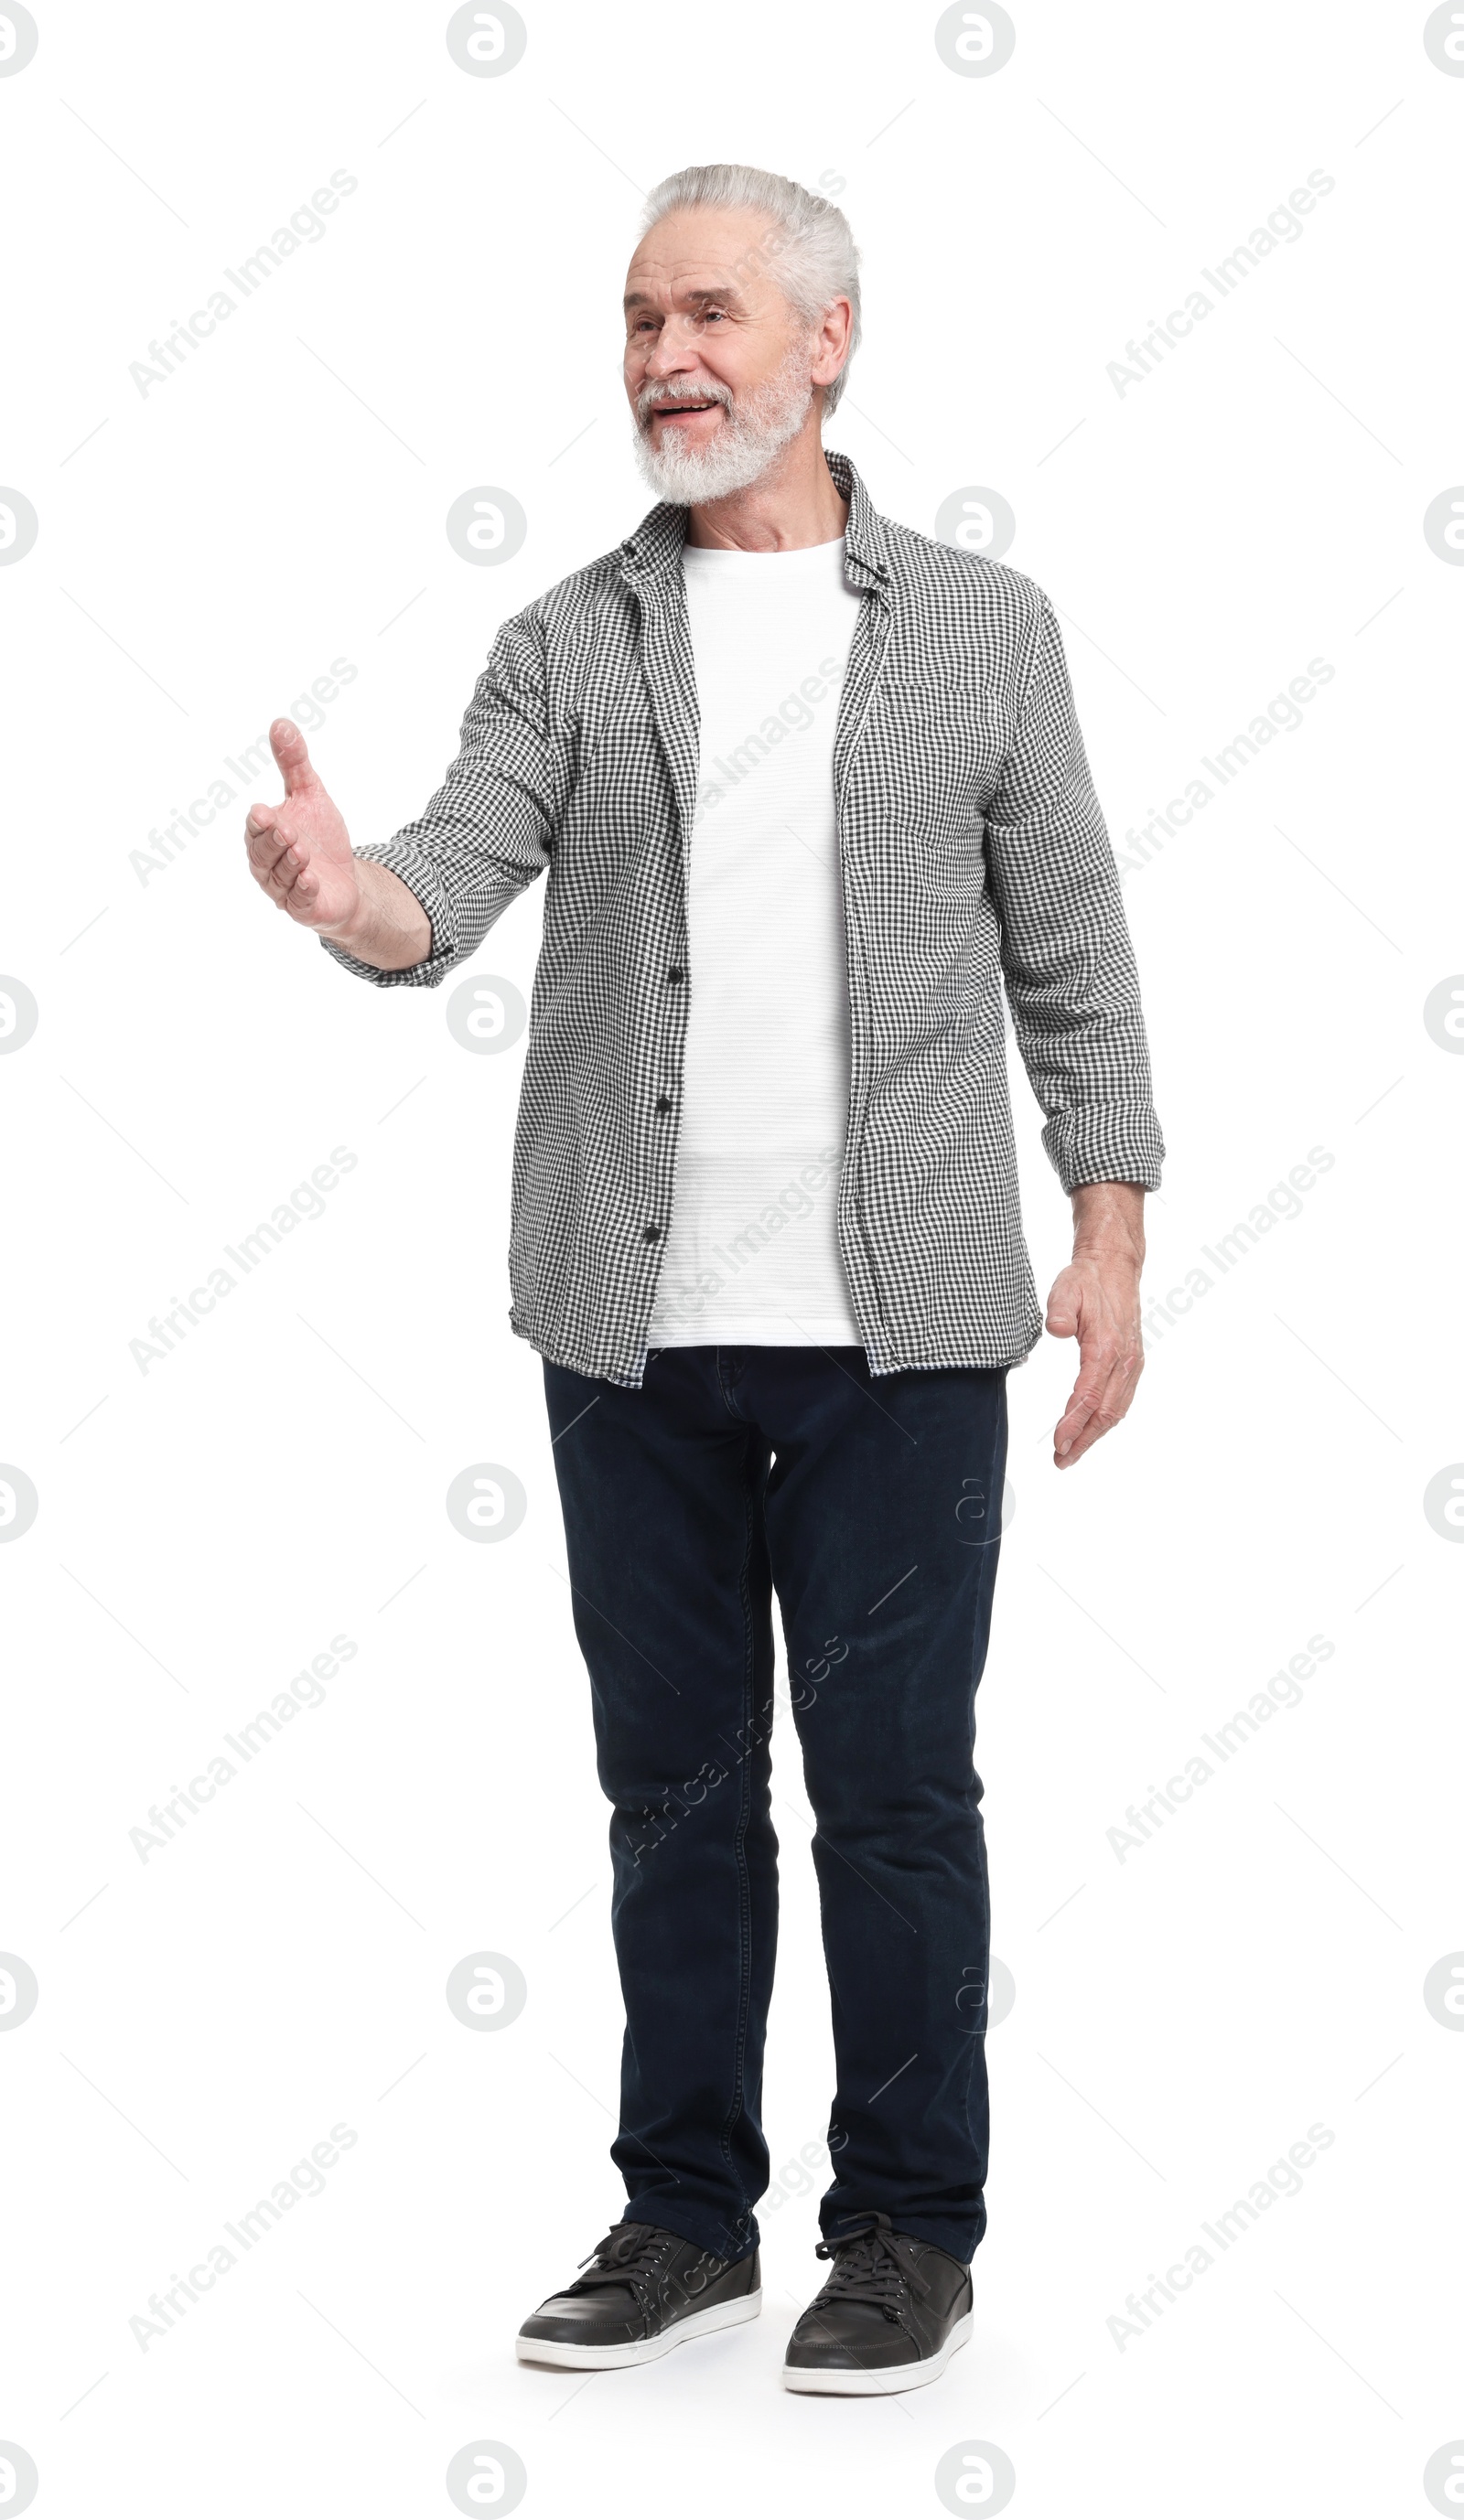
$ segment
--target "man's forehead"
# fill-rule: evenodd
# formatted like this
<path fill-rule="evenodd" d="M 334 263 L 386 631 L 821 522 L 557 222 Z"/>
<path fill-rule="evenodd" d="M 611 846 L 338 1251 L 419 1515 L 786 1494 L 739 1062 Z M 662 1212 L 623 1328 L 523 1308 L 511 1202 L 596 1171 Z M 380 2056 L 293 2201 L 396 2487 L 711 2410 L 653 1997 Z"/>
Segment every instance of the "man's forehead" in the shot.
<path fill-rule="evenodd" d="M 626 302 L 646 296 L 686 298 L 699 294 L 756 296 L 760 257 L 756 248 L 761 224 L 755 214 L 743 211 L 717 215 L 712 235 L 707 232 L 711 222 L 707 214 L 665 220 L 647 232 L 632 257 L 626 278 Z"/>
<path fill-rule="evenodd" d="M 752 293 L 746 275 L 735 275 L 731 266 L 697 257 L 670 255 L 663 259 L 633 261 L 627 276 L 625 305 L 659 302 L 667 297 L 682 302 L 715 297 L 719 300 L 747 299 Z"/>

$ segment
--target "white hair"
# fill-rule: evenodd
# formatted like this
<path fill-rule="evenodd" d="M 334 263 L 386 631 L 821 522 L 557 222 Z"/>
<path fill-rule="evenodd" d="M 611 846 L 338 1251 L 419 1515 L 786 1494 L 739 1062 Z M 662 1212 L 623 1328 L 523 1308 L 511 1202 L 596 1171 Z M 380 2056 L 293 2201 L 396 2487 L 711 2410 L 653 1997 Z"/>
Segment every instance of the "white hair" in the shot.
<path fill-rule="evenodd" d="M 861 338 L 859 255 L 846 218 L 831 201 L 779 174 L 747 165 L 723 163 L 685 168 L 662 181 L 647 197 L 640 231 L 642 238 L 660 219 L 679 209 L 702 207 L 753 209 L 764 215 L 768 227 L 738 267 L 768 274 L 804 325 L 815 326 L 836 297 L 847 297 L 853 312 L 849 350 L 839 376 L 824 389 L 826 410 L 835 409 L 843 393 L 849 365 Z"/>

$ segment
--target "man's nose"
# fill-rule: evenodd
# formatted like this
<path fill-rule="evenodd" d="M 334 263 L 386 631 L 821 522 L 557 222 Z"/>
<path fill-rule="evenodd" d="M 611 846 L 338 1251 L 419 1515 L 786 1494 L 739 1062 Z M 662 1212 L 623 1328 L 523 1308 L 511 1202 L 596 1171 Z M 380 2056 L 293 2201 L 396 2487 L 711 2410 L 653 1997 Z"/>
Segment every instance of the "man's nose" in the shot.
<path fill-rule="evenodd" d="M 680 324 L 672 317 L 663 324 L 645 362 L 645 375 L 649 380 L 689 372 L 700 364 L 694 343 L 688 338 Z"/>

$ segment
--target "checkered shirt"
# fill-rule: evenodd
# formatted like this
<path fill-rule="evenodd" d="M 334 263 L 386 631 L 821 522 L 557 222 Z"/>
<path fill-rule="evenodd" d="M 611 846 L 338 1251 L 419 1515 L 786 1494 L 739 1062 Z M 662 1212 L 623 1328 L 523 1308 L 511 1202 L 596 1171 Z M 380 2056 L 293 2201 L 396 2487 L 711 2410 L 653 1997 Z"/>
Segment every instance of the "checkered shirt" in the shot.
<path fill-rule="evenodd" d="M 863 597 L 839 705 L 834 766 L 850 1016 L 850 1088 L 836 1217 L 839 1244 L 871 1372 L 1020 1363 L 1043 1325 L 1022 1228 L 1006 1062 L 1003 993 L 1045 1125 L 1042 1142 L 1065 1190 L 1108 1179 L 1158 1188 L 1162 1155 L 1136 975 L 1111 845 L 1090 780 L 1052 604 L 1027 576 L 879 516 L 850 461 L 829 450 L 832 477 L 848 504 L 845 569 Z M 418 897 L 432 924 L 432 952 L 408 970 L 380 970 L 322 939 L 344 968 L 379 986 L 435 986 L 476 953 L 498 915 L 539 874 L 548 883 L 512 1171 L 511 1327 L 548 1358 L 585 1375 L 638 1386 L 672 1200 L 690 991 L 686 867 L 698 795 L 699 709 L 680 559 L 687 511 L 663 504 L 615 551 L 579 569 L 501 626 L 463 721 L 459 754 L 420 819 L 356 854 L 390 868 Z"/>

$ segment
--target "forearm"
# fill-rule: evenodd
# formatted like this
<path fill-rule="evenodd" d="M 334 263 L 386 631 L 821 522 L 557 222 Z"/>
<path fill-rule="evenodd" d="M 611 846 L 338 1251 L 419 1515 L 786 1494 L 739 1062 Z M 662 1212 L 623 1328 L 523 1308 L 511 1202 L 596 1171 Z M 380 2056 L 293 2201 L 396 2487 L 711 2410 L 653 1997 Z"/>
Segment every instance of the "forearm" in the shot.
<path fill-rule="evenodd" d="M 358 960 L 380 969 L 395 971 L 410 968 L 428 958 L 433 948 L 432 923 L 416 895 L 394 873 L 371 859 L 355 860 L 359 890 L 356 906 L 344 920 L 317 930 Z"/>
<path fill-rule="evenodd" d="M 1075 1258 L 1130 1262 L 1136 1272 L 1141 1269 L 1145 1253 L 1144 1209 L 1145 1190 L 1131 1183 L 1117 1181 L 1081 1185 L 1072 1192 Z"/>

